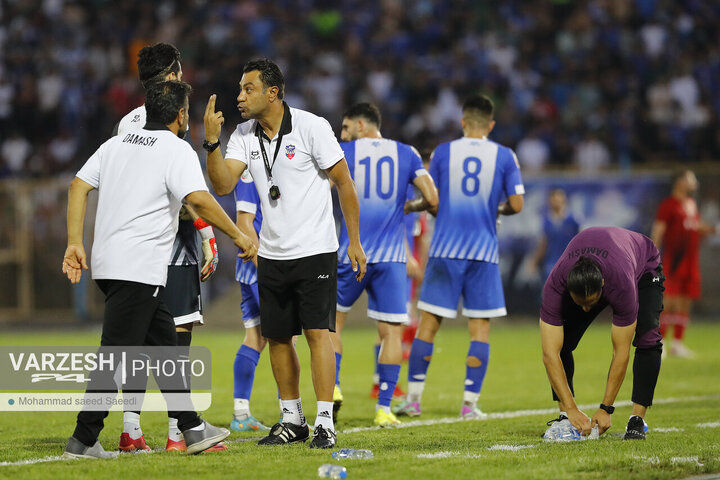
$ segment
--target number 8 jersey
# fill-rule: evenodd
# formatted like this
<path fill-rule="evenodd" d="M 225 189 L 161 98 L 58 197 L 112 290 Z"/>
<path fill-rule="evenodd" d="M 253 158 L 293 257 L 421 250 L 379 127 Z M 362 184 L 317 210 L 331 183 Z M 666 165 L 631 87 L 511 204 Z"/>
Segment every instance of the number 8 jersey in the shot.
<path fill-rule="evenodd" d="M 427 175 L 418 152 L 411 146 L 392 140 L 381 138 L 361 138 L 353 141 L 341 143 L 350 173 L 355 182 L 360 206 L 359 227 L 361 242 L 367 257 L 367 263 L 396 262 L 406 262 L 404 213 L 403 208 L 408 196 L 408 187 L 419 175 Z M 339 241 L 338 262 L 349 263 L 347 255 L 348 237 L 344 222 L 342 222 Z"/>
<path fill-rule="evenodd" d="M 461 259 L 498 263 L 498 247 L 496 227 L 498 204 L 509 195 L 521 195 L 525 193 L 516 154 L 510 149 L 486 139 L 464 137 L 436 147 L 431 158 L 430 171 L 439 191 L 439 208 L 429 253 L 429 257 Z"/>

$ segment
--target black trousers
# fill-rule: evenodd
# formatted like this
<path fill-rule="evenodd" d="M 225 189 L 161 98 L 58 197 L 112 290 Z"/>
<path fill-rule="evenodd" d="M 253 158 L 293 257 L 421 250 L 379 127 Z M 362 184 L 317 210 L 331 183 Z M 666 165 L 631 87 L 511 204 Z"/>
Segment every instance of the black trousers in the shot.
<path fill-rule="evenodd" d="M 633 381 L 632 402 L 647 407 L 651 406 L 660 369 L 662 349 L 662 337 L 659 332 L 659 316 L 663 309 L 664 276 L 662 272 L 662 265 L 659 265 L 654 273 L 647 273 L 638 281 L 638 299 L 639 305 L 636 328 L 633 344 L 636 348 L 633 363 Z M 573 352 L 577 347 L 580 340 L 589 326 L 608 303 L 603 299 L 588 312 L 583 311 L 581 307 L 574 303 L 567 293 L 563 300 L 562 317 L 565 321 L 563 326 L 564 340 L 560 354 L 570 390 L 574 393 L 573 383 L 574 369 L 574 361 Z M 553 400 L 560 400 L 553 390 Z"/>
<path fill-rule="evenodd" d="M 161 298 L 162 287 L 121 280 L 97 280 L 97 284 L 106 297 L 101 342 L 101 346 L 177 346 L 177 337 L 173 318 Z M 109 411 L 96 411 L 82 410 L 77 417 L 77 424 L 73 436 L 87 446 L 91 446 L 96 442 L 100 432 L 104 426 L 104 421 Z M 182 431 L 200 425 L 201 421 L 196 412 L 191 411 L 168 412 L 169 416 L 178 419 L 178 428 Z M 92 391 L 90 386 L 87 391 Z"/>

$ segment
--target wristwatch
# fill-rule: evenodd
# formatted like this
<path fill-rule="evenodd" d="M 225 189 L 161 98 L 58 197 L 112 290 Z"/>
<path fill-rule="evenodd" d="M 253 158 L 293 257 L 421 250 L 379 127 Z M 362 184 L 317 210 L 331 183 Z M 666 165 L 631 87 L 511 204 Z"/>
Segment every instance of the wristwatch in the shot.
<path fill-rule="evenodd" d="M 609 406 L 601 403 L 599 407 L 601 409 L 605 411 L 609 414 L 613 414 L 615 409 L 615 407 L 613 406 Z"/>
<path fill-rule="evenodd" d="M 215 149 L 219 147 L 220 143 L 220 142 L 219 138 L 218 141 L 214 143 L 210 143 L 208 140 L 204 140 L 203 144 L 203 148 L 209 153 L 212 153 Z"/>

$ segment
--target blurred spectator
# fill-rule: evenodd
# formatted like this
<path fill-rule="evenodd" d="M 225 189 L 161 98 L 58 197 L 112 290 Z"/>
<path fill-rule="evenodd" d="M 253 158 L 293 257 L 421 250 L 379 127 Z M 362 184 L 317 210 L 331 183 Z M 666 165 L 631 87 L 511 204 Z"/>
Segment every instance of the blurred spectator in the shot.
<path fill-rule="evenodd" d="M 542 171 L 550 160 L 550 149 L 546 142 L 538 136 L 536 129 L 528 133 L 528 135 L 518 142 L 516 149 L 515 149 L 519 162 L 524 173 L 536 173 Z"/>
<path fill-rule="evenodd" d="M 589 143 L 591 154 L 582 154 L 594 167 L 664 160 L 719 159 L 720 91 L 716 86 L 720 70 L 720 2 L 713 0 L 678 2 L 651 0 L 556 1 L 524 0 L 481 2 L 474 0 L 432 0 L 365 2 L 359 0 L 327 1 L 194 0 L 69 2 L 64 0 L 14 0 L 3 2 L 0 12 L 0 144 L 14 128 L 31 143 L 40 165 L 57 165 L 51 144 L 66 129 L 75 140 L 77 151 L 67 166 L 71 170 L 109 136 L 113 126 L 124 113 L 143 102 L 135 81 L 136 55 L 140 46 L 164 40 L 177 44 L 189 69 L 184 75 L 193 85 L 197 100 L 216 92 L 230 124 L 241 120 L 234 110 L 239 68 L 251 57 L 273 56 L 287 73 L 288 100 L 291 105 L 322 113 L 336 126 L 344 106 L 361 100 L 374 101 L 386 114 L 383 135 L 430 149 L 460 133 L 454 122 L 458 103 L 471 92 L 489 93 L 506 117 L 491 137 L 512 147 L 533 136 L 531 132 L 542 126 L 542 140 L 549 151 L 530 142 L 536 163 L 547 157 L 548 164 L 568 162 L 573 151 L 586 152 L 589 144 L 582 141 L 587 129 L 605 132 L 602 143 Z M 200 118 L 202 108 L 190 108 L 191 115 Z"/>
<path fill-rule="evenodd" d="M 577 144 L 573 157 L 573 161 L 576 167 L 583 173 L 595 173 L 609 166 L 611 161 L 610 154 L 608 149 L 595 132 L 589 130 L 582 141 Z"/>
<path fill-rule="evenodd" d="M 3 162 L 2 167 L 0 167 L 0 176 L 18 176 L 23 174 L 26 166 L 26 162 L 32 151 L 32 147 L 29 141 L 21 135 L 18 131 L 13 131 L 3 142 L 0 148 L 0 152 Z"/>

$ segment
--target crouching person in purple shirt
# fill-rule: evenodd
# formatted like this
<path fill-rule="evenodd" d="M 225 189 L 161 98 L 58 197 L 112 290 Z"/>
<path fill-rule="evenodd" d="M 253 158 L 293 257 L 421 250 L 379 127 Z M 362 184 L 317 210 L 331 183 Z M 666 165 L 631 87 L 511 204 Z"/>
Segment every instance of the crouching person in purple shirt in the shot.
<path fill-rule="evenodd" d="M 602 435 L 611 425 L 611 415 L 614 410 L 613 404 L 624 379 L 629 361 L 631 343 L 636 347 L 633 366 L 632 414 L 626 428 L 624 439 L 645 439 L 646 425 L 644 419 L 647 408 L 651 406 L 661 364 L 662 338 L 659 332 L 659 317 L 663 307 L 664 278 L 658 250 L 649 237 L 617 227 L 595 227 L 586 229 L 573 238 L 551 272 L 544 286 L 540 316 L 540 327 L 544 362 L 553 392 L 553 399 L 558 402 L 561 413 L 545 434 L 545 438 L 559 440 L 557 433 L 563 423 L 572 431 L 568 422 L 583 435 L 589 435 L 595 426 Z M 578 408 L 574 398 L 573 382 L 574 366 L 573 353 L 585 331 L 602 310 L 609 306 L 612 310 L 612 325 L 611 334 L 613 350 L 604 396 L 597 411 L 590 418 Z"/>

